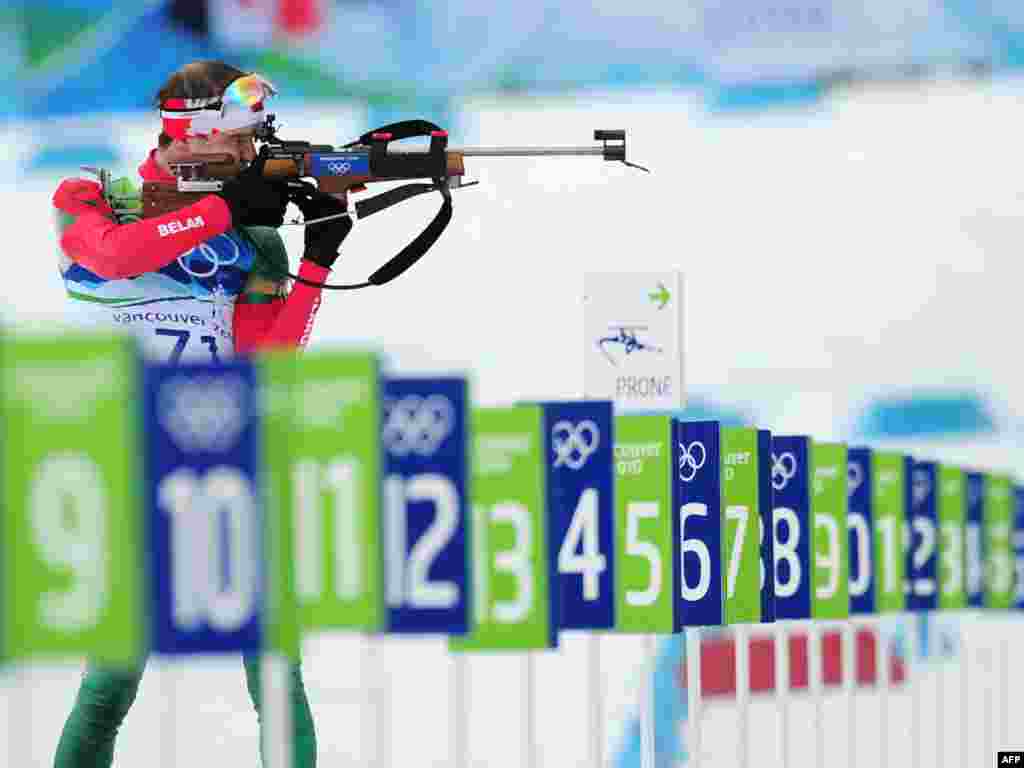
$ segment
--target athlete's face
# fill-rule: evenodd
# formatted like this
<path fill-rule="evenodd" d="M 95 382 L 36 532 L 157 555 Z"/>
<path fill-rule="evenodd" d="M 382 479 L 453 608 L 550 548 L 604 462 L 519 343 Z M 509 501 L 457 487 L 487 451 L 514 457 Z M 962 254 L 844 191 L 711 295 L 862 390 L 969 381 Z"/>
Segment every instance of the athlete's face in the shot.
<path fill-rule="evenodd" d="M 174 141 L 165 151 L 164 156 L 165 160 L 175 161 L 188 157 L 220 155 L 229 154 L 235 161 L 249 163 L 256 157 L 253 129 L 244 129 L 236 131 L 218 133 L 205 138 L 193 138 L 182 141 Z"/>

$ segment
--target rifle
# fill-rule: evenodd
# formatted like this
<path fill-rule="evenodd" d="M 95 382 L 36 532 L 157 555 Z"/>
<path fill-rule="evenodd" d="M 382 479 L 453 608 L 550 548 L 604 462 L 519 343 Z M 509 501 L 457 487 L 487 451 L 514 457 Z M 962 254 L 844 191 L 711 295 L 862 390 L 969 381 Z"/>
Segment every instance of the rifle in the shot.
<path fill-rule="evenodd" d="M 384 284 L 405 271 L 430 248 L 447 226 L 452 216 L 451 191 L 480 183 L 464 181 L 466 157 L 521 157 L 596 156 L 648 172 L 647 168 L 626 161 L 626 132 L 622 130 L 594 130 L 594 141 L 601 145 L 560 147 L 478 147 L 448 148 L 448 132 L 427 120 L 413 120 L 394 123 L 375 129 L 340 147 L 303 141 L 282 140 L 278 137 L 274 114 L 268 114 L 255 133 L 264 177 L 280 179 L 299 186 L 301 179 L 314 178 L 321 192 L 332 194 L 345 205 L 345 213 L 292 224 L 303 225 L 347 215 L 357 221 L 418 195 L 436 191 L 444 198 L 441 208 L 427 227 L 396 256 L 361 284 L 318 286 L 344 290 Z M 174 211 L 222 188 L 223 180 L 238 174 L 242 167 L 227 155 L 197 158 L 171 164 L 177 183 L 143 182 L 142 217 L 147 218 Z M 416 180 L 429 178 L 429 183 L 409 183 L 351 204 L 347 195 L 364 191 L 369 183 Z M 429 138 L 428 148 L 393 148 L 392 142 L 419 137 Z"/>

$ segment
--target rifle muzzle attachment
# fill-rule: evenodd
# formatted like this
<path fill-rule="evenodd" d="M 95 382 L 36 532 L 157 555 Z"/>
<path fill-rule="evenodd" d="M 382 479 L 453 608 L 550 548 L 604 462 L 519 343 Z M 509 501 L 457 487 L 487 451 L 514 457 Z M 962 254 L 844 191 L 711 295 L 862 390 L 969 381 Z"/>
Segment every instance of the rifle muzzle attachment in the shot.
<path fill-rule="evenodd" d="M 627 166 L 639 169 L 649 173 L 649 169 L 626 160 L 626 131 L 621 129 L 595 129 L 594 134 L 594 141 L 602 141 L 603 156 L 604 160 L 621 162 Z"/>

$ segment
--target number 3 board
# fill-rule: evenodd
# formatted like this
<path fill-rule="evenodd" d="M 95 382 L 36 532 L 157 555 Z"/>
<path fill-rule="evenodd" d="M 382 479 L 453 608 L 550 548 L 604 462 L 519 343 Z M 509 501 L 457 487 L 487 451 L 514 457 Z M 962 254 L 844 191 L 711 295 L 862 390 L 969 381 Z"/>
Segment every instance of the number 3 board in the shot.
<path fill-rule="evenodd" d="M 544 437 L 541 408 L 525 405 L 506 408 L 479 408 L 472 410 L 472 465 L 471 496 L 472 500 L 473 624 L 469 636 L 451 638 L 448 645 L 453 651 L 550 649 L 557 645 L 557 619 L 549 585 L 544 452 Z"/>

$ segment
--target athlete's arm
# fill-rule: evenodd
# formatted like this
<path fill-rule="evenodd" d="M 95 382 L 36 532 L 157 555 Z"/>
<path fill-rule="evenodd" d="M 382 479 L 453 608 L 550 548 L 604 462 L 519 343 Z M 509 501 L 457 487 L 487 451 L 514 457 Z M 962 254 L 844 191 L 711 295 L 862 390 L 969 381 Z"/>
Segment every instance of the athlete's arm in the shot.
<path fill-rule="evenodd" d="M 95 274 L 106 279 L 120 279 L 158 270 L 172 261 L 180 254 L 231 228 L 231 214 L 227 202 L 215 195 L 209 195 L 190 205 L 173 212 L 122 225 L 116 222 L 98 184 L 89 180 L 71 179 L 62 182 L 53 197 L 54 206 L 59 211 L 75 218 L 64 230 L 60 240 L 61 249 L 73 260 Z"/>
<path fill-rule="evenodd" d="M 322 289 L 297 281 L 285 299 L 273 294 L 284 291 L 279 278 L 287 272 L 287 254 L 279 234 L 273 228 L 252 228 L 247 231 L 256 244 L 260 257 L 254 267 L 245 292 L 235 304 L 233 326 L 235 350 L 240 354 L 275 347 L 303 347 L 308 340 L 316 313 L 320 305 Z M 338 255 L 338 249 L 352 227 L 350 218 L 338 218 L 306 227 L 304 252 L 298 275 L 301 279 L 316 283 L 325 282 Z M 318 193 L 314 188 L 297 197 L 296 202 L 306 219 L 318 218 L 344 210 L 342 204 L 334 198 Z M 270 294 L 254 289 L 254 280 L 270 278 L 278 281 Z"/>
<path fill-rule="evenodd" d="M 235 352 L 243 354 L 265 349 L 288 347 L 303 347 L 308 340 L 316 313 L 320 307 L 322 289 L 297 282 L 286 297 L 281 296 L 277 286 L 269 293 L 252 290 L 252 277 L 246 292 L 235 304 L 233 320 L 233 329 Z M 299 277 L 314 282 L 326 282 L 330 269 L 303 259 L 298 273 Z"/>

